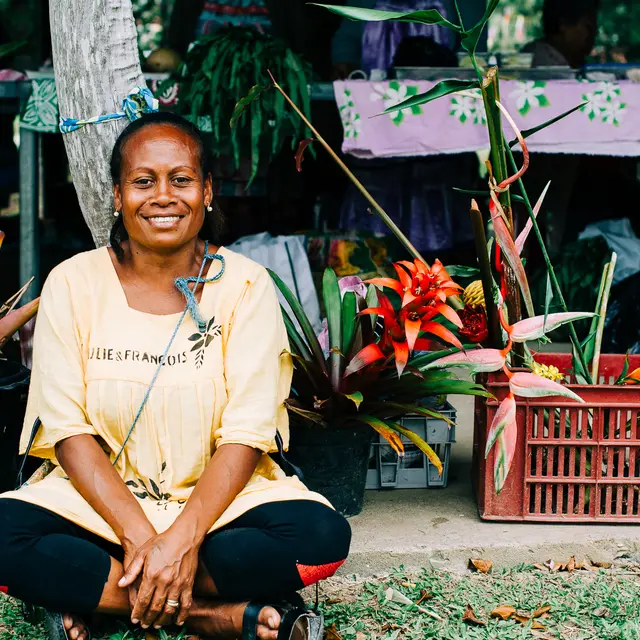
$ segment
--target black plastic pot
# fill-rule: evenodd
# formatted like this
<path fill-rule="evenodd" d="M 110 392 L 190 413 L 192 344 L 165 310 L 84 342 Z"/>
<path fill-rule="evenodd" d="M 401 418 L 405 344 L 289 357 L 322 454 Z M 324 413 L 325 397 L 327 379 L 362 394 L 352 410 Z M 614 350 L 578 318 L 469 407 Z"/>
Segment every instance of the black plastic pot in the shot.
<path fill-rule="evenodd" d="M 321 427 L 317 425 L 307 426 L 292 425 L 290 446 L 287 458 L 303 471 L 305 485 L 310 489 L 325 496 L 339 512 L 346 516 L 353 516 L 359 514 L 363 507 L 365 487 L 373 432 L 367 427 L 352 427 L 336 429 Z"/>
<path fill-rule="evenodd" d="M 0 360 L 0 492 L 15 488 L 16 477 L 18 466 L 18 455 L 19 443 L 26 407 L 26 402 L 30 375 L 30 371 L 18 363 L 4 360 Z"/>

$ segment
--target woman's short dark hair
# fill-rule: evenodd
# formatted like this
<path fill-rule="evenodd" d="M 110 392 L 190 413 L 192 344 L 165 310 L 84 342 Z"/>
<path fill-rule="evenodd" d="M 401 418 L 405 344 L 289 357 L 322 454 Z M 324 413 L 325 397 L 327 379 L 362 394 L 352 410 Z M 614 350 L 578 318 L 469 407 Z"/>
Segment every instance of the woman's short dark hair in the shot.
<path fill-rule="evenodd" d="M 147 126 L 156 125 L 168 125 L 176 127 L 188 135 L 196 145 L 198 150 L 200 169 L 204 179 L 213 171 L 213 157 L 205 139 L 200 129 L 184 117 L 172 112 L 155 112 L 147 114 L 132 122 L 122 131 L 115 143 L 110 160 L 110 172 L 114 185 L 119 184 L 121 176 L 123 150 L 126 143 L 133 135 Z M 205 221 L 200 233 L 200 237 L 217 245 L 224 230 L 224 217 L 215 200 L 211 204 L 213 211 L 205 211 Z M 119 260 L 123 260 L 124 254 L 121 244 L 128 236 L 121 213 L 116 219 L 110 233 L 110 244 Z"/>
<path fill-rule="evenodd" d="M 584 17 L 598 12 L 600 0 L 545 0 L 543 8 L 543 29 L 545 36 L 552 36 L 558 34 L 562 25 L 575 25 Z"/>

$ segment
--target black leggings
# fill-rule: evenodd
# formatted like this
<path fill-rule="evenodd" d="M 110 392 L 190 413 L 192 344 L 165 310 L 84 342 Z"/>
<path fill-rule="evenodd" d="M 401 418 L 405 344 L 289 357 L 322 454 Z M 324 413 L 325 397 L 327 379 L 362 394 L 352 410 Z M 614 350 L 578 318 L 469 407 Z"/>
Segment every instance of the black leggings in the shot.
<path fill-rule="evenodd" d="M 350 526 L 341 515 L 320 503 L 309 501 L 296 500 L 264 504 L 249 511 L 222 529 L 208 535 L 200 550 L 201 559 L 214 582 L 222 599 L 234 600 L 265 599 L 282 597 L 332 575 L 347 557 L 351 536 Z M 23 601 L 52 610 L 79 613 L 91 613 L 97 608 L 110 571 L 111 557 L 123 561 L 122 548 L 89 532 L 46 509 L 16 499 L 0 499 L 0 589 Z"/>

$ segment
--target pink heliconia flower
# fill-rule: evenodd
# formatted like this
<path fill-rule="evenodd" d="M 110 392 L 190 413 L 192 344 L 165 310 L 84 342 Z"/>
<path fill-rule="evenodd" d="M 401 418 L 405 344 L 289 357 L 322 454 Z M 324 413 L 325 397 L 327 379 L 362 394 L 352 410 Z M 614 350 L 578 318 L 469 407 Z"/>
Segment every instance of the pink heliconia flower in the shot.
<path fill-rule="evenodd" d="M 500 350 L 483 348 L 464 352 L 460 352 L 446 356 L 432 362 L 421 369 L 423 371 L 431 369 L 462 367 L 469 369 L 476 373 L 483 372 L 491 372 L 499 370 L 505 365 L 505 356 Z"/>
<path fill-rule="evenodd" d="M 485 450 L 486 458 L 495 444 L 494 467 L 494 486 L 498 494 L 503 488 L 515 455 L 518 432 L 516 411 L 517 407 L 514 395 L 511 391 L 501 403 L 497 410 L 488 433 Z"/>
<path fill-rule="evenodd" d="M 514 241 L 506 224 L 493 199 L 490 203 L 490 212 L 493 223 L 496 238 L 506 260 L 513 271 L 520 288 L 522 295 L 528 314 L 532 316 L 534 313 L 534 308 L 527 276 Z"/>
<path fill-rule="evenodd" d="M 499 436 L 497 442 L 497 450 L 494 459 L 494 485 L 497 495 L 501 492 L 508 476 L 515 454 L 518 432 L 516 419 L 505 425 L 505 427 Z"/>
<path fill-rule="evenodd" d="M 519 372 L 513 374 L 509 381 L 510 389 L 513 394 L 522 397 L 566 397 L 578 402 L 584 403 L 584 400 L 565 386 L 532 373 Z"/>
<path fill-rule="evenodd" d="M 588 312 L 565 312 L 548 314 L 545 321 L 545 316 L 537 316 L 520 321 L 514 324 L 509 331 L 510 338 L 513 342 L 520 343 L 541 338 L 547 333 L 552 331 L 567 323 L 582 319 L 594 317 L 597 314 Z"/>
<path fill-rule="evenodd" d="M 516 401 L 513 393 L 510 392 L 498 407 L 487 436 L 485 451 L 485 457 L 488 457 L 491 449 L 502 433 L 506 426 L 516 421 Z"/>

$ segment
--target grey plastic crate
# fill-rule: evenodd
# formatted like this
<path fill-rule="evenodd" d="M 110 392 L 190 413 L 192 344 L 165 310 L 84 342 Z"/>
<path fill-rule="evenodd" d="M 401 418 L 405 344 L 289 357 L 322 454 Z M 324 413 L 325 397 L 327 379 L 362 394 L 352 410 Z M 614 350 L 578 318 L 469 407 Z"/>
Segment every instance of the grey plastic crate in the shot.
<path fill-rule="evenodd" d="M 381 436 L 372 444 L 366 489 L 419 488 L 443 488 L 447 486 L 451 446 L 455 441 L 455 427 L 442 420 L 415 415 L 410 415 L 403 418 L 400 422 L 405 428 L 409 429 L 425 440 L 434 450 L 442 462 L 443 472 L 440 476 L 436 468 L 416 446 L 403 436 L 402 440 L 405 446 L 405 455 L 401 458 L 395 453 L 387 441 Z M 443 409 L 437 409 L 454 423 L 456 418 L 456 411 L 448 402 Z"/>

